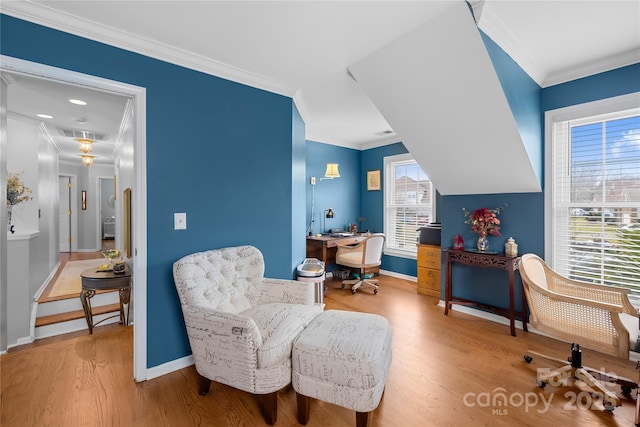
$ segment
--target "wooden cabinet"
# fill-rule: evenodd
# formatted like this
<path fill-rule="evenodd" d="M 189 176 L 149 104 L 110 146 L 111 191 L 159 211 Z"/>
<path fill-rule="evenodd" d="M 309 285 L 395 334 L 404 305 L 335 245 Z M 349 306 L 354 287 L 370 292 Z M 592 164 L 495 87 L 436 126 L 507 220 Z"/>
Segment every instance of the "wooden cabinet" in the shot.
<path fill-rule="evenodd" d="M 438 246 L 418 244 L 417 263 L 417 292 L 421 294 L 432 296 L 440 298 L 441 280 L 441 248 Z"/>

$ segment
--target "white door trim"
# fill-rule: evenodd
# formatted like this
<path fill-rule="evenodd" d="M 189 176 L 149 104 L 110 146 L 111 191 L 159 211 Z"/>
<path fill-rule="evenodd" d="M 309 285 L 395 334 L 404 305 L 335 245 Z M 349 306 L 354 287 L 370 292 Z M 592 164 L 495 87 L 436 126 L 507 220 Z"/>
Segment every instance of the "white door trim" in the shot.
<path fill-rule="evenodd" d="M 64 82 L 117 93 L 132 97 L 135 111 L 134 173 L 135 187 L 138 190 L 133 192 L 132 211 L 132 222 L 139 225 L 134 228 L 133 243 L 133 276 L 135 283 L 133 287 L 134 323 L 134 329 L 133 374 L 135 381 L 143 381 L 147 379 L 147 321 L 147 276 L 146 272 L 147 260 L 147 249 L 146 218 L 147 213 L 146 196 L 146 88 L 111 80 L 2 55 L 0 55 L 1 69 L 44 79 Z M 6 257 L 6 253 L 2 253 L 2 257 Z"/>

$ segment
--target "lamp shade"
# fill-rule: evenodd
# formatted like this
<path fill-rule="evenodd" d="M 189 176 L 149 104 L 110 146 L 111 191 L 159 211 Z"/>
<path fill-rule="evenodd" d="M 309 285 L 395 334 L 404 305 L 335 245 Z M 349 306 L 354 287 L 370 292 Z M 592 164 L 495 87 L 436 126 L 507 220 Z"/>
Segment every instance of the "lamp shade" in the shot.
<path fill-rule="evenodd" d="M 335 178 L 340 177 L 340 175 L 337 163 L 327 163 L 324 177 L 327 178 Z"/>
<path fill-rule="evenodd" d="M 86 166 L 90 166 L 93 165 L 95 156 L 91 155 L 86 155 L 86 154 L 81 156 L 82 158 L 82 164 Z"/>
<path fill-rule="evenodd" d="M 93 140 L 84 138 L 79 138 L 81 139 L 78 139 L 79 146 L 79 150 L 84 153 L 88 153 L 92 151 L 92 146 Z"/>

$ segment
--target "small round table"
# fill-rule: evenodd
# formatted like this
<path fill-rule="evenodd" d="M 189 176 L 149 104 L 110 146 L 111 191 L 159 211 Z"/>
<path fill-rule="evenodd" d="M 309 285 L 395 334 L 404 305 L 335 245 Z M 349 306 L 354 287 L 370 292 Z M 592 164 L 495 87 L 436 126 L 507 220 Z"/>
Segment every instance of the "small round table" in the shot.
<path fill-rule="evenodd" d="M 121 324 L 128 325 L 130 295 L 131 287 L 131 273 L 127 264 L 124 272 L 120 273 L 114 273 L 113 271 L 103 272 L 98 272 L 95 267 L 81 272 L 82 286 L 80 297 L 89 331 L 92 335 L 93 329 L 97 324 L 118 315 L 110 316 L 94 324 L 90 299 L 99 291 L 119 290 L 120 309 L 119 312 Z M 126 313 L 123 307 L 126 305 Z"/>

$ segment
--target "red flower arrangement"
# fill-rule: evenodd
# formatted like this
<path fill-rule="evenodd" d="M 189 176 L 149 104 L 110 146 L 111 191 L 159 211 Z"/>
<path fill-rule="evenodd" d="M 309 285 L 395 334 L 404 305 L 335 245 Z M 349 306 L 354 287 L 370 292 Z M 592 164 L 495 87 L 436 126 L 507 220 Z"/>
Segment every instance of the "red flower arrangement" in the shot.
<path fill-rule="evenodd" d="M 471 229 L 481 237 L 485 237 L 489 235 L 496 236 L 500 235 L 500 220 L 497 215 L 508 206 L 506 204 L 502 207 L 493 209 L 483 208 L 479 208 L 471 213 L 464 208 L 462 209 L 465 217 L 466 218 L 465 223 L 471 225 Z"/>

